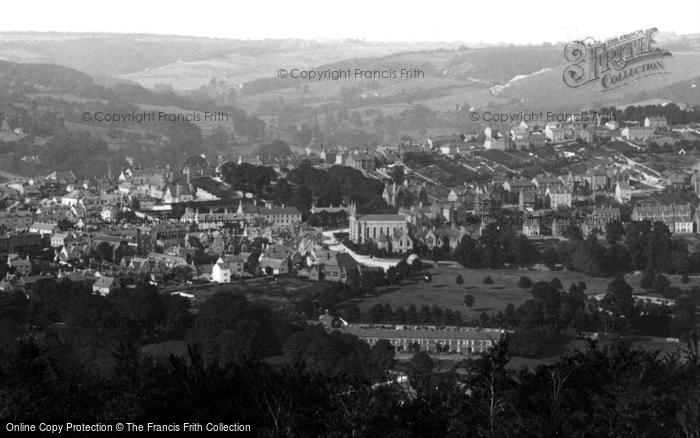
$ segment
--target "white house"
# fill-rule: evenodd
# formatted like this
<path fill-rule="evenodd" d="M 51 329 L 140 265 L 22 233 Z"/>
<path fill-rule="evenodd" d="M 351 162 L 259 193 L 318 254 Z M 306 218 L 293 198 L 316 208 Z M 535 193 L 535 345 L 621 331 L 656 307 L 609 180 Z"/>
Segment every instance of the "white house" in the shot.
<path fill-rule="evenodd" d="M 51 238 L 51 246 L 55 248 L 61 248 L 67 244 L 71 239 L 72 241 L 73 235 L 70 233 L 55 233 Z"/>
<path fill-rule="evenodd" d="M 38 233 L 43 236 L 46 235 L 51 235 L 58 230 L 57 224 L 55 223 L 40 222 L 36 222 L 30 226 L 29 231 L 33 233 Z"/>
<path fill-rule="evenodd" d="M 615 197 L 618 202 L 624 204 L 631 202 L 632 192 L 629 182 L 621 181 L 616 184 L 615 191 Z"/>
<path fill-rule="evenodd" d="M 552 186 L 547 188 L 546 194 L 549 198 L 550 202 L 550 208 L 555 209 L 561 206 L 565 206 L 570 208 L 572 204 L 572 194 L 570 190 L 562 186 Z"/>
<path fill-rule="evenodd" d="M 117 284 L 114 277 L 100 276 L 97 280 L 93 285 L 92 289 L 94 293 L 98 293 L 103 296 L 109 295 L 114 290 L 118 289 Z"/>
<path fill-rule="evenodd" d="M 219 258 L 212 268 L 211 279 L 212 282 L 221 283 L 229 283 L 231 280 L 231 271 L 229 267 L 225 264 L 222 258 Z"/>
<path fill-rule="evenodd" d="M 523 223 L 522 230 L 523 234 L 528 237 L 535 236 L 539 236 L 541 233 L 540 223 L 539 218 L 535 217 L 526 217 Z"/>

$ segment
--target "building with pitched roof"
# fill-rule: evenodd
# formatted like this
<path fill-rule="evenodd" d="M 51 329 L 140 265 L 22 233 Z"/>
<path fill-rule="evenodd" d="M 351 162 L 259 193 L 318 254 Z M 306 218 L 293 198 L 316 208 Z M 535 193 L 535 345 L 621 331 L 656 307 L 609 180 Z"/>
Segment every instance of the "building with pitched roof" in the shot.
<path fill-rule="evenodd" d="M 403 243 L 408 244 L 408 241 L 402 238 L 408 237 L 408 220 L 406 216 L 397 214 L 370 214 L 358 217 L 356 214 L 356 208 L 354 204 L 351 205 L 350 226 L 350 240 L 355 243 L 364 243 L 368 241 L 373 241 L 378 242 L 383 239 L 396 240 L 405 252 L 412 250 L 412 240 L 410 243 L 410 248 L 406 248 Z M 392 249 L 399 250 L 398 246 Z"/>

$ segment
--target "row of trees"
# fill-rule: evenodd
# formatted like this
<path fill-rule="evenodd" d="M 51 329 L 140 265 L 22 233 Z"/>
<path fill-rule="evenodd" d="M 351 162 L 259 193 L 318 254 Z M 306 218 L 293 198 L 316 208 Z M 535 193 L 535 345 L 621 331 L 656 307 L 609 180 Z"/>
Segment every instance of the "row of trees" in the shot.
<path fill-rule="evenodd" d="M 363 314 L 357 306 L 351 305 L 341 311 L 341 315 L 351 321 L 366 321 L 374 323 L 397 323 L 420 324 L 445 325 L 453 325 L 460 326 L 464 323 L 460 311 L 454 311 L 449 308 L 445 308 L 435 305 L 431 306 L 423 305 L 418 308 L 415 304 L 410 304 L 405 310 L 403 306 L 393 308 L 389 303 L 379 304 L 374 305 Z"/>

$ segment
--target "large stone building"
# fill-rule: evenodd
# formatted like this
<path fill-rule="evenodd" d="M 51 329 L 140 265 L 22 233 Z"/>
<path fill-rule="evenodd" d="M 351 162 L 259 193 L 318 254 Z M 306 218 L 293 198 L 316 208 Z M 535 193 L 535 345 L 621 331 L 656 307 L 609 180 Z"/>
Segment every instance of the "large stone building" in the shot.
<path fill-rule="evenodd" d="M 338 324 L 326 323 L 322 317 L 321 322 L 329 330 L 335 329 L 345 333 L 352 334 L 365 341 L 371 346 L 383 339 L 388 341 L 399 352 L 408 352 L 425 351 L 431 354 L 455 353 L 463 355 L 480 354 L 485 352 L 495 344 L 499 342 L 505 334 L 505 330 L 497 329 L 481 329 L 465 327 L 446 327 L 403 325 Z"/>
<path fill-rule="evenodd" d="M 402 253 L 411 251 L 413 247 L 412 241 L 408 235 L 408 220 L 406 216 L 395 214 L 370 214 L 358 217 L 356 214 L 356 207 L 352 203 L 349 222 L 350 228 L 350 240 L 355 243 L 365 243 L 369 241 L 374 241 L 381 247 L 383 243 L 390 243 L 392 251 Z"/>
<path fill-rule="evenodd" d="M 669 228 L 670 232 L 675 233 L 693 233 L 693 222 L 692 207 L 688 204 L 671 204 L 667 205 L 655 204 L 640 204 L 635 207 L 631 215 L 632 221 L 642 221 L 647 220 L 651 222 L 664 222 Z"/>

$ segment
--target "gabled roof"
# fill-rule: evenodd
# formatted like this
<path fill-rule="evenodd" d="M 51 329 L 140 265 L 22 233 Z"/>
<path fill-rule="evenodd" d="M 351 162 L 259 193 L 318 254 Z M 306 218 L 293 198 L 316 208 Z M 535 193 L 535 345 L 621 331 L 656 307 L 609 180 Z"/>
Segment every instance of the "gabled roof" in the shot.
<path fill-rule="evenodd" d="M 338 266 L 339 266 L 345 270 L 351 270 L 357 268 L 358 264 L 353 257 L 348 254 L 344 253 L 336 253 L 336 258 Z"/>
<path fill-rule="evenodd" d="M 102 276 L 97 279 L 93 286 L 95 287 L 104 288 L 110 288 L 114 286 L 115 284 L 115 278 L 106 276 Z"/>
<path fill-rule="evenodd" d="M 406 217 L 402 215 L 394 214 L 369 214 L 360 217 L 359 220 L 361 221 L 384 222 L 393 222 L 406 221 Z"/>

